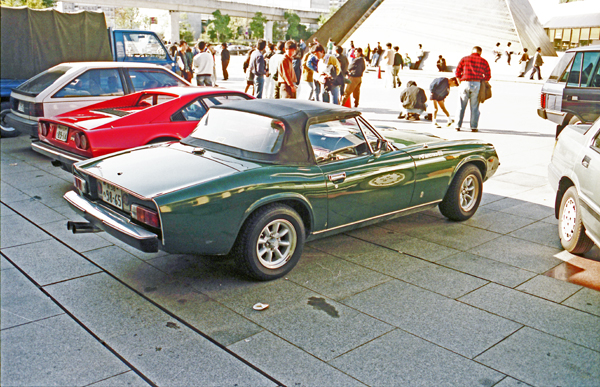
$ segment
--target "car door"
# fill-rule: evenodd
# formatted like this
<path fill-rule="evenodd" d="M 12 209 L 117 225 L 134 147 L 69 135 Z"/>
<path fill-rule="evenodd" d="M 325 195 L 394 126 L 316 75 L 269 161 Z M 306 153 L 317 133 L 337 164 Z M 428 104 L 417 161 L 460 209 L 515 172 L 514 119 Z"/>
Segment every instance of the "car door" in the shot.
<path fill-rule="evenodd" d="M 373 148 L 380 136 L 363 122 L 353 118 L 316 124 L 309 126 L 309 138 L 318 164 L 324 175 L 327 186 L 328 208 L 328 229 L 340 227 L 398 211 L 409 206 L 413 192 L 414 174 L 414 162 L 408 154 L 388 147 L 380 152 L 374 152 Z"/>
<path fill-rule="evenodd" d="M 600 237 L 600 120 L 590 130 L 591 134 L 591 140 L 583 147 L 583 152 L 574 168 L 575 173 L 578 177 L 582 198 L 584 202 L 582 205 L 583 209 L 582 214 L 584 224 L 588 230 L 598 238 Z"/>
<path fill-rule="evenodd" d="M 119 96 L 123 96 L 125 93 L 121 75 L 118 69 L 114 68 L 108 68 L 106 69 L 90 69 L 76 76 L 49 98 L 44 101 L 44 116 L 51 117 L 70 111 L 89 105 Z"/>

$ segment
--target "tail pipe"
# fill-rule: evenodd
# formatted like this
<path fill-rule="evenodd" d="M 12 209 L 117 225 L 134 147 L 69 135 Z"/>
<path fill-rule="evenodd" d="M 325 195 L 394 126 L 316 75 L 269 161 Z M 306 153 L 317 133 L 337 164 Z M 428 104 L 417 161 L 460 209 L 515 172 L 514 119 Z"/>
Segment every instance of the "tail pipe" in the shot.
<path fill-rule="evenodd" d="M 72 231 L 74 233 L 72 234 L 83 233 L 93 233 L 100 232 L 104 231 L 100 229 L 88 222 L 80 222 L 68 221 L 67 224 L 67 229 Z"/>

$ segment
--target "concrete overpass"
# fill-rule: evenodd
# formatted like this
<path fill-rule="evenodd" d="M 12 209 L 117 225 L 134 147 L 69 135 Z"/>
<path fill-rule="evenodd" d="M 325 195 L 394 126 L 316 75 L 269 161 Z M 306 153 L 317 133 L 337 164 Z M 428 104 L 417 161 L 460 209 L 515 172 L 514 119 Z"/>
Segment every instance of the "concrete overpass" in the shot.
<path fill-rule="evenodd" d="M 230 16 L 239 17 L 252 18 L 256 12 L 261 12 L 269 21 L 265 29 L 265 38 L 272 41 L 272 27 L 273 21 L 279 21 L 284 20 L 284 13 L 289 10 L 294 11 L 300 18 L 302 23 L 316 24 L 320 15 L 327 12 L 327 9 L 305 10 L 307 9 L 295 9 L 294 5 L 299 3 L 295 2 L 288 7 L 276 7 L 231 1 L 211 0 L 204 0 L 200 1 L 196 0 L 75 0 L 79 4 L 86 4 L 117 7 L 124 7 L 158 9 L 170 10 L 170 30 L 171 36 L 179 37 L 179 12 L 210 14 L 216 10 L 220 10 L 222 14 L 227 14 Z M 310 0 L 309 4 L 312 4 L 314 0 Z"/>

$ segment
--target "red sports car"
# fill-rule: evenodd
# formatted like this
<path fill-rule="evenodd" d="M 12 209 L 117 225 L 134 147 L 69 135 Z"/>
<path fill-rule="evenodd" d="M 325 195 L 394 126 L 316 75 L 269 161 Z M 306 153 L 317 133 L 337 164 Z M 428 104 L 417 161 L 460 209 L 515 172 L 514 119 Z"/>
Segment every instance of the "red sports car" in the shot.
<path fill-rule="evenodd" d="M 40 119 L 38 128 L 39 140 L 32 142 L 33 150 L 52 159 L 53 164 L 71 172 L 74 162 L 148 144 L 182 139 L 190 134 L 210 107 L 231 100 L 252 99 L 253 97 L 241 92 L 216 88 L 172 87 L 158 89 L 146 90 L 95 104 L 50 118 Z"/>

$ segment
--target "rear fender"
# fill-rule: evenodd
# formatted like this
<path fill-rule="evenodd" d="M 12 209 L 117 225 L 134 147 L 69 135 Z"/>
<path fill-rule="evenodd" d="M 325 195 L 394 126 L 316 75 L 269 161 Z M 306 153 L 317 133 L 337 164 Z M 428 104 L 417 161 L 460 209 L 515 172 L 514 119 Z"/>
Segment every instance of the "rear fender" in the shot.
<path fill-rule="evenodd" d="M 314 224 L 313 208 L 309 201 L 301 194 L 289 192 L 291 193 L 280 193 L 268 196 L 260 199 L 255 202 L 245 211 L 241 223 L 237 226 L 239 231 L 250 215 L 260 208 L 268 204 L 280 202 L 284 203 L 291 201 L 295 202 L 303 206 L 306 211 L 306 214 L 299 214 L 304 220 L 306 228 L 308 234 L 312 227 L 310 226 Z"/>

